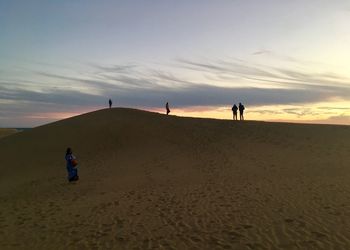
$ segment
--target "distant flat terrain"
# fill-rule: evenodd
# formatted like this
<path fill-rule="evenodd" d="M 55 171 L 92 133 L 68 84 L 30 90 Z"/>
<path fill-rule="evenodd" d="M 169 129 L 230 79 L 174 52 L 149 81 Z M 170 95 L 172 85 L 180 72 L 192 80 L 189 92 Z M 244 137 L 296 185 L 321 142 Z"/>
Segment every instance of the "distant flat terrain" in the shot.
<path fill-rule="evenodd" d="M 205 119 L 185 118 L 135 110 L 114 108 L 93 112 L 18 133 L 0 140 L 0 249 L 350 249 L 350 126 L 312 125 Z M 64 155 L 68 146 L 73 148 L 73 153 L 78 159 L 80 180 L 74 184 L 67 183 Z"/>
<path fill-rule="evenodd" d="M 18 132 L 18 130 L 13 128 L 0 128 L 0 138 L 13 134 Z"/>

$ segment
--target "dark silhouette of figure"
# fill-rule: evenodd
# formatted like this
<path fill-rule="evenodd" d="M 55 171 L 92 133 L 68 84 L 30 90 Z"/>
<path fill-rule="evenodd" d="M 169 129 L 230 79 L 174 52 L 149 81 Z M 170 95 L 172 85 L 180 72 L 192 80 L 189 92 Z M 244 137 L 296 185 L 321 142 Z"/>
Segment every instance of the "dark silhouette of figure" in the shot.
<path fill-rule="evenodd" d="M 169 105 L 167 101 L 166 106 L 166 114 L 168 115 L 170 112 Z"/>
<path fill-rule="evenodd" d="M 237 112 L 238 108 L 235 103 L 232 108 L 233 114 L 233 120 L 237 120 Z"/>
<path fill-rule="evenodd" d="M 76 181 L 79 179 L 77 168 L 77 162 L 75 157 L 72 152 L 72 150 L 71 148 L 67 148 L 65 158 L 66 162 L 66 166 L 68 174 L 68 180 L 69 182 Z"/>
<path fill-rule="evenodd" d="M 109 99 L 109 108 L 113 107 L 112 106 L 112 101 L 113 100 Z"/>
<path fill-rule="evenodd" d="M 240 116 L 240 120 L 244 120 L 244 115 L 243 115 L 245 108 L 243 104 L 241 103 L 239 103 L 239 108 Z"/>

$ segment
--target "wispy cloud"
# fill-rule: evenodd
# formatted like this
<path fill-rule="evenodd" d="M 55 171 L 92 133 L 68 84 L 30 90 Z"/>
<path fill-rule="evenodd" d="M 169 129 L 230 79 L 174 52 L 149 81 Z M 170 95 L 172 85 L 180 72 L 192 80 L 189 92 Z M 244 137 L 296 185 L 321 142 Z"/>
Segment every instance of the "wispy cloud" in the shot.
<path fill-rule="evenodd" d="M 273 53 L 269 50 L 267 50 L 261 49 L 263 50 L 258 50 L 252 53 L 252 55 L 263 55 L 269 54 Z"/>
<path fill-rule="evenodd" d="M 55 105 L 60 106 L 60 110 L 68 109 L 73 106 L 104 106 L 106 99 L 112 98 L 117 106 L 127 106 L 151 108 L 160 107 L 167 101 L 171 102 L 172 106 L 180 108 L 206 106 L 228 106 L 235 102 L 241 101 L 249 107 L 265 105 L 285 105 L 289 104 L 300 105 L 326 101 L 335 99 L 350 100 L 350 81 L 334 73 L 324 72 L 314 74 L 295 70 L 251 64 L 241 60 L 217 60 L 199 61 L 184 59 L 177 59 L 177 70 L 185 70 L 191 73 L 204 75 L 204 80 L 197 81 L 181 75 L 175 71 L 145 67 L 136 64 L 116 65 L 105 65 L 89 64 L 90 69 L 83 73 L 72 75 L 64 75 L 49 71 L 34 71 L 36 75 L 48 80 L 51 84 L 38 81 L 29 82 L 32 88 L 28 88 L 28 82 L 20 80 L 8 82 L 0 79 L 0 100 L 8 100 L 26 103 L 24 110 L 30 111 L 41 105 L 48 105 L 45 112 L 55 109 Z M 310 110 L 297 111 L 285 109 L 279 112 L 301 116 L 315 112 Z M 15 112 L 9 104 L 0 108 L 0 113 Z M 224 87 L 216 83 L 221 81 L 228 83 Z"/>
<path fill-rule="evenodd" d="M 189 60 L 179 59 L 180 65 L 181 66 L 188 69 L 210 73 L 218 79 L 227 80 L 231 77 L 235 79 L 239 78 L 249 80 L 254 80 L 258 81 L 262 84 L 265 82 L 272 82 L 276 84 L 276 87 L 281 87 L 298 88 L 312 85 L 336 87 L 350 87 L 350 79 L 344 77 L 330 72 L 315 73 L 313 72 L 305 72 L 279 67 L 272 67 L 254 64 L 241 60 L 234 59 L 229 61 L 225 60 L 210 61 L 210 63 L 197 62 Z"/>
<path fill-rule="evenodd" d="M 64 101 L 65 103 L 75 105 L 100 102 L 101 98 L 114 95 L 123 105 L 132 105 L 156 107 L 165 99 L 170 100 L 177 106 L 183 107 L 188 106 L 212 105 L 216 106 L 229 104 L 236 100 L 241 100 L 250 105 L 262 105 L 308 103 L 323 101 L 336 98 L 350 99 L 350 86 L 340 76 L 325 73 L 314 75 L 282 68 L 278 69 L 264 68 L 254 65 L 248 65 L 244 63 L 222 61 L 198 62 L 180 59 L 181 67 L 195 71 L 209 72 L 213 78 L 227 80 L 231 77 L 243 78 L 248 81 L 257 81 L 263 83 L 275 84 L 273 87 L 266 87 L 261 83 L 262 87 L 240 86 L 217 86 L 211 83 L 210 79 L 206 82 L 199 82 L 187 80 L 173 73 L 154 69 L 140 70 L 141 66 L 131 65 L 104 66 L 94 65 L 94 71 L 81 77 L 60 75 L 48 72 L 36 72 L 38 75 L 48 77 L 60 82 L 76 83 L 80 87 L 86 87 L 100 90 L 89 94 L 75 89 L 44 88 L 39 92 L 23 89 L 21 84 L 4 87 L 7 84 L 2 84 L 0 97 L 4 99 L 13 99 L 54 102 Z"/>

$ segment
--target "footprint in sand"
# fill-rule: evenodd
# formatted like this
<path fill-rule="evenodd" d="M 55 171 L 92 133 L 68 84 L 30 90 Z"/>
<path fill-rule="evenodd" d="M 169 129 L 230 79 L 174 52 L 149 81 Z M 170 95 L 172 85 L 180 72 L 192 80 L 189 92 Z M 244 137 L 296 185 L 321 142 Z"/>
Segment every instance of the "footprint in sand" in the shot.
<path fill-rule="evenodd" d="M 201 238 L 195 236 L 191 236 L 190 238 L 193 242 L 197 243 L 203 240 L 199 239 Z"/>
<path fill-rule="evenodd" d="M 293 223 L 295 221 L 293 219 L 289 218 L 288 218 L 284 220 L 286 223 Z"/>
<path fill-rule="evenodd" d="M 243 235 L 235 231 L 223 231 L 223 233 L 227 235 L 232 241 L 237 241 L 244 237 Z"/>
<path fill-rule="evenodd" d="M 249 229 L 253 228 L 253 226 L 248 224 L 242 224 L 241 226 L 245 229 Z"/>
<path fill-rule="evenodd" d="M 325 234 L 319 232 L 313 231 L 312 234 L 318 238 L 327 238 L 329 237 Z"/>

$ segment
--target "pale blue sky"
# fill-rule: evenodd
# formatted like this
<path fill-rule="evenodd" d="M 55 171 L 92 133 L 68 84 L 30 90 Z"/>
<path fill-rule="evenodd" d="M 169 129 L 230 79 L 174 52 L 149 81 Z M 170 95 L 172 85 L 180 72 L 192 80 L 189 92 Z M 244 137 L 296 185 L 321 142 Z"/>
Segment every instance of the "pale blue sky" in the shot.
<path fill-rule="evenodd" d="M 340 116 L 347 120 L 350 111 L 346 109 L 339 112 L 338 105 L 350 102 L 350 74 L 348 70 L 350 63 L 350 32 L 348 28 L 350 21 L 350 2 L 338 0 L 333 1 L 313 0 L 307 1 L 259 0 L 210 0 L 176 1 L 158 0 L 120 1 L 64 0 L 60 1 L 0 0 L 0 127 L 17 126 L 33 126 L 60 119 L 60 114 L 85 112 L 103 107 L 109 97 L 119 106 L 153 109 L 163 107 L 164 101 L 169 100 L 174 108 L 189 109 L 230 106 L 234 102 L 242 101 L 256 111 L 254 118 L 259 120 L 259 107 L 275 107 L 279 105 L 291 105 L 302 110 L 305 105 L 334 106 L 328 117 L 314 116 L 315 121 Z M 310 111 L 305 119 L 310 120 L 314 113 Z"/>

